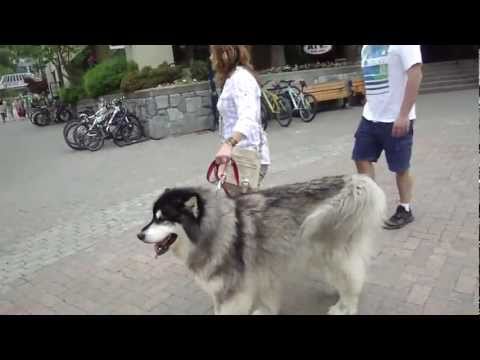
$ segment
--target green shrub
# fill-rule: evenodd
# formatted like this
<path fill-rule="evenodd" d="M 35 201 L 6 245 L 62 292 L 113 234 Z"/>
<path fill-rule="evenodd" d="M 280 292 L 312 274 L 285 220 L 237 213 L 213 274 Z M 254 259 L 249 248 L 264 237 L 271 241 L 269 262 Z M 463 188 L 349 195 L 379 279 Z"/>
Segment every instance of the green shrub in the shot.
<path fill-rule="evenodd" d="M 192 63 L 191 69 L 190 67 L 192 78 L 197 80 L 198 81 L 203 81 L 208 80 L 208 63 L 205 61 L 199 60 L 197 60 Z"/>
<path fill-rule="evenodd" d="M 5 74 L 10 74 L 15 72 L 13 68 L 7 67 L 1 64 L 0 65 L 0 76 L 4 75 Z"/>
<path fill-rule="evenodd" d="M 140 71 L 140 75 L 145 78 L 148 77 L 152 76 L 152 71 L 153 71 L 152 67 L 148 66 L 146 66 Z"/>
<path fill-rule="evenodd" d="M 13 66 L 12 61 L 11 63 L 10 55 L 11 55 L 9 50 L 5 48 L 0 48 L 0 66 L 2 66 L 6 68 L 12 68 Z"/>
<path fill-rule="evenodd" d="M 86 97 L 86 94 L 84 89 L 82 85 L 78 86 L 74 86 L 67 88 L 63 88 L 59 90 L 59 94 L 60 98 L 64 103 L 74 105 L 81 99 Z"/>
<path fill-rule="evenodd" d="M 129 61 L 127 64 L 127 73 L 134 72 L 139 70 L 138 65 L 137 63 L 133 61 Z"/>
<path fill-rule="evenodd" d="M 84 87 L 86 94 L 90 97 L 97 97 L 119 90 L 122 79 L 127 71 L 127 62 L 124 57 L 119 56 L 107 60 L 97 65 L 84 74 Z"/>
<path fill-rule="evenodd" d="M 141 71 L 132 71 L 127 73 L 122 79 L 120 87 L 123 92 L 132 92 L 138 90 L 156 87 L 161 84 L 169 84 L 180 78 L 182 73 L 182 67 L 176 66 L 171 66 L 166 63 L 163 63 L 153 69 L 149 66 L 144 67 Z"/>

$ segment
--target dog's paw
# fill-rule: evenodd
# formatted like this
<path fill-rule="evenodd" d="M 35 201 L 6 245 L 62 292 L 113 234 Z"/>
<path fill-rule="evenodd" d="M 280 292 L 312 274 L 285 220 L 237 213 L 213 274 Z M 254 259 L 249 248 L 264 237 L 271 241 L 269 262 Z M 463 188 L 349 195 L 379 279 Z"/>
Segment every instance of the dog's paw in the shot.
<path fill-rule="evenodd" d="M 345 307 L 342 303 L 338 302 L 338 303 L 330 307 L 328 313 L 327 311 L 327 315 L 354 315 L 358 312 L 356 310 L 350 307 Z"/>
<path fill-rule="evenodd" d="M 340 306 L 336 305 L 330 307 L 327 313 L 327 315 L 345 315 L 344 311 L 342 310 Z"/>
<path fill-rule="evenodd" d="M 277 315 L 274 312 L 265 308 L 260 308 L 253 311 L 252 315 Z"/>

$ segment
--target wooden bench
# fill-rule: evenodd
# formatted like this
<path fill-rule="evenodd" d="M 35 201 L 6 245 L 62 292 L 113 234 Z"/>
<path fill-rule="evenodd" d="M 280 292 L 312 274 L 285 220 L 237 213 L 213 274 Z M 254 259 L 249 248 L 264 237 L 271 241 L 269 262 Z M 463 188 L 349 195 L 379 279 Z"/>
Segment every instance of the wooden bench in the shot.
<path fill-rule="evenodd" d="M 346 107 L 350 93 L 348 82 L 344 81 L 332 81 L 320 84 L 312 85 L 305 87 L 304 91 L 309 94 L 313 95 L 317 102 L 321 102 L 335 100 L 343 100 L 343 107 Z"/>
<path fill-rule="evenodd" d="M 352 95 L 354 96 L 361 95 L 365 95 L 366 91 L 365 90 L 365 84 L 363 80 L 361 79 L 353 79 L 351 83 L 351 87 Z"/>

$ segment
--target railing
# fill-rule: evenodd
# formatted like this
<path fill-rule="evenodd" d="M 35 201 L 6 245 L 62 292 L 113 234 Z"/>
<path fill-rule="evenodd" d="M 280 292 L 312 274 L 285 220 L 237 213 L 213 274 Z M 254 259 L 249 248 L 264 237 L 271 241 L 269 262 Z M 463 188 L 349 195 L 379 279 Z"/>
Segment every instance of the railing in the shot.
<path fill-rule="evenodd" d="M 24 81 L 24 77 L 29 77 L 34 78 L 34 75 L 30 73 L 15 73 L 13 74 L 7 74 L 2 76 L 0 80 L 0 89 L 8 89 L 23 88 L 27 86 L 27 85 Z"/>

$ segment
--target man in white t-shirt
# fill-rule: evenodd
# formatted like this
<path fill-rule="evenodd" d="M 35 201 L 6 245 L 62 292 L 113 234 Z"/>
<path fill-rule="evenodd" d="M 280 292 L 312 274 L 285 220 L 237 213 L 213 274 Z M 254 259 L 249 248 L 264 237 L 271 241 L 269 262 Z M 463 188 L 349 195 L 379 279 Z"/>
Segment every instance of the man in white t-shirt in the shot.
<path fill-rule="evenodd" d="M 395 213 L 390 219 L 385 222 L 385 229 L 399 229 L 414 220 L 411 207 L 413 181 L 409 171 L 413 139 L 413 127 L 416 117 L 415 104 L 422 78 L 422 58 L 420 45 L 365 45 L 362 49 L 362 67 L 365 84 L 367 101 L 364 108 L 363 116 L 355 135 L 355 143 L 352 156 L 359 173 L 366 174 L 374 178 L 375 174 L 373 165 L 384 151 L 390 171 L 395 172 L 400 201 Z"/>

